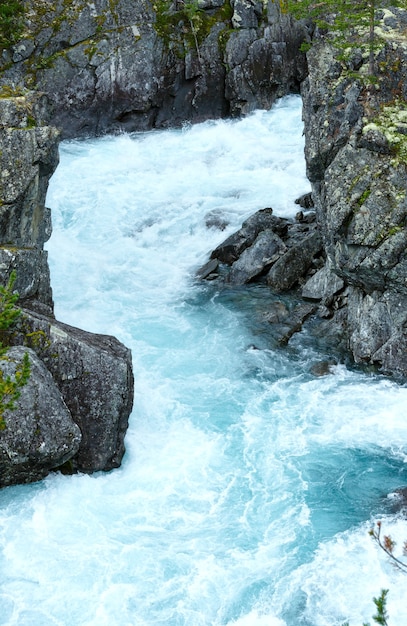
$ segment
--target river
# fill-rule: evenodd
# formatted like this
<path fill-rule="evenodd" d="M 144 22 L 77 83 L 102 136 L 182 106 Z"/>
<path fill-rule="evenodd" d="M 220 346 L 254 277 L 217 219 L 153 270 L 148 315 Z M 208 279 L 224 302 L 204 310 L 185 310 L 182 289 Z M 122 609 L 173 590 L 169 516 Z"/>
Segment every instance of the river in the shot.
<path fill-rule="evenodd" d="M 407 389 L 385 378 L 336 365 L 328 376 L 313 377 L 309 364 L 322 357 L 303 332 L 285 349 L 274 349 L 259 312 L 271 296 L 266 288 L 221 289 L 215 283 L 201 284 L 195 278 L 196 269 L 208 259 L 208 253 L 255 211 L 271 205 L 276 215 L 293 216 L 298 209 L 293 200 L 310 189 L 305 174 L 300 98 L 292 96 L 280 100 L 271 111 L 257 111 L 242 120 L 212 121 L 179 129 L 61 143 L 61 161 L 51 181 L 47 199 L 53 215 L 53 235 L 47 244 L 57 319 L 91 331 L 115 335 L 132 350 L 135 379 L 135 402 L 126 439 L 126 453 L 122 467 L 112 472 L 68 477 L 55 473 L 40 483 L 3 489 L 0 493 L 0 625 L 17 626 L 339 626 L 347 619 L 351 626 L 362 626 L 374 613 L 372 597 L 389 588 L 390 626 L 407 625 L 406 578 L 390 564 L 367 534 L 378 519 L 397 542 L 398 554 L 407 535 L 407 521 L 392 514 L 395 488 L 407 485 Z M 206 222 L 214 215 L 229 225 L 222 231 Z"/>

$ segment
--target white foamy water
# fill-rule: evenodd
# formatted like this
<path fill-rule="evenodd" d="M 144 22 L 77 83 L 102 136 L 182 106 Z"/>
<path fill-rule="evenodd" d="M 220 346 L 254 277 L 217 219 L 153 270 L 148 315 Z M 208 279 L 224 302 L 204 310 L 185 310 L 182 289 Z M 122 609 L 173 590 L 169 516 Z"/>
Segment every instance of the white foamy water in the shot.
<path fill-rule="evenodd" d="M 386 495 L 406 483 L 407 422 L 405 418 L 407 390 L 385 379 L 353 372 L 338 364 L 329 376 L 314 379 L 308 371 L 317 353 L 297 339 L 289 350 L 274 350 L 259 312 L 271 296 L 265 288 L 218 290 L 215 284 L 200 285 L 193 276 L 213 248 L 256 210 L 271 205 L 277 215 L 295 215 L 295 197 L 308 190 L 304 169 L 300 99 L 292 97 L 281 100 L 270 112 L 258 112 L 241 121 L 217 121 L 177 130 L 63 143 L 60 165 L 52 179 L 47 201 L 53 212 L 54 232 L 48 245 L 57 318 L 92 331 L 114 334 L 132 349 L 135 378 L 135 403 L 126 440 L 127 451 L 121 468 L 108 474 L 65 476 L 56 474 L 37 484 L 4 489 L 0 494 L 0 625 L 14 626 L 339 626 L 347 619 L 352 626 L 371 620 L 374 610 L 372 598 L 388 587 L 390 626 L 407 624 L 407 608 L 404 601 L 406 578 L 391 566 L 367 533 L 377 518 L 397 542 L 397 555 L 407 535 L 407 522 L 392 515 L 393 500 Z M 206 215 L 214 212 L 229 224 L 224 232 L 206 226 Z"/>

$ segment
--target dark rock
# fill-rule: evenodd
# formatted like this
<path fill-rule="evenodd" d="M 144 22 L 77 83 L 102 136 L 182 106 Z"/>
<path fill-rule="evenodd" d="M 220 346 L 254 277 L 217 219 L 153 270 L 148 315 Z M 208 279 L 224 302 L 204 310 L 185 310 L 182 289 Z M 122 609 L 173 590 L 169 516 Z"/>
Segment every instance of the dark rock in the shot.
<path fill-rule="evenodd" d="M 33 349 L 46 365 L 59 389 L 73 419 L 81 430 L 82 438 L 79 449 L 71 460 L 73 469 L 86 472 L 112 469 L 119 466 L 125 450 L 124 439 L 133 402 L 133 378 L 130 351 L 114 337 L 86 332 L 24 308 L 19 325 L 19 332 L 14 334 L 13 342 L 26 344 Z"/>
<path fill-rule="evenodd" d="M 81 431 L 74 421 L 50 373 L 42 362 L 31 349 L 20 347 L 9 348 L 6 358 L 0 360 L 0 368 L 4 378 L 8 376 L 14 378 L 17 366 L 21 363 L 25 352 L 29 355 L 31 371 L 27 384 L 21 388 L 21 394 L 13 410 L 4 411 L 5 429 L 0 431 L 0 487 L 22 483 L 32 482 L 43 478 L 53 469 L 62 465 L 77 453 L 81 440 Z"/>
<path fill-rule="evenodd" d="M 334 361 L 320 361 L 318 362 L 313 364 L 310 369 L 310 373 L 315 376 L 318 377 L 325 376 L 331 374 L 332 372 L 331 367 L 336 364 L 335 363 Z"/>
<path fill-rule="evenodd" d="M 291 337 L 296 333 L 301 331 L 304 323 L 308 318 L 316 312 L 317 308 L 315 305 L 307 303 L 300 303 L 294 307 L 294 308 L 282 322 L 269 322 L 273 323 L 273 335 L 276 341 L 281 345 L 287 344 Z"/>
<path fill-rule="evenodd" d="M 229 282 L 233 285 L 241 285 L 247 283 L 255 277 L 262 274 L 286 252 L 287 248 L 279 236 L 275 234 L 272 230 L 266 229 L 259 234 L 252 245 L 245 249 L 238 258 L 232 265 L 229 277 Z"/>
<path fill-rule="evenodd" d="M 321 253 L 322 245 L 322 241 L 320 233 L 316 231 L 308 235 L 301 241 L 288 248 L 288 249 L 271 268 L 266 277 L 267 283 L 274 291 L 282 291 L 290 289 L 299 283 L 300 278 L 304 276 L 311 265 L 315 256 Z"/>
<path fill-rule="evenodd" d="M 283 322 L 288 318 L 289 314 L 289 309 L 285 303 L 281 301 L 275 301 L 268 307 L 268 311 L 264 316 L 265 321 L 270 323 L 275 324 Z"/>
<path fill-rule="evenodd" d="M 211 253 L 211 258 L 216 258 L 220 261 L 229 265 L 235 262 L 243 252 L 247 248 L 253 244 L 257 237 L 262 231 L 267 230 L 272 231 L 279 236 L 283 236 L 287 231 L 290 220 L 274 216 L 272 208 L 267 208 L 258 211 L 249 218 L 243 222 L 242 227 L 235 233 L 230 236 Z"/>
<path fill-rule="evenodd" d="M 308 193 L 304 194 L 295 200 L 295 203 L 300 205 L 299 206 L 302 208 L 309 209 L 314 207 L 314 204 L 312 196 L 312 192 Z"/>
<path fill-rule="evenodd" d="M 205 224 L 207 228 L 214 228 L 223 231 L 228 226 L 228 222 L 224 215 L 219 211 L 214 210 L 205 215 Z"/>
<path fill-rule="evenodd" d="M 217 259 L 211 259 L 205 264 L 200 268 L 197 270 L 196 275 L 198 279 L 206 279 L 216 271 L 218 267 L 219 263 Z"/>
<path fill-rule="evenodd" d="M 315 273 L 305 284 L 302 289 L 302 297 L 311 300 L 324 300 L 329 299 L 344 288 L 344 281 L 333 272 L 328 265 L 326 265 Z"/>

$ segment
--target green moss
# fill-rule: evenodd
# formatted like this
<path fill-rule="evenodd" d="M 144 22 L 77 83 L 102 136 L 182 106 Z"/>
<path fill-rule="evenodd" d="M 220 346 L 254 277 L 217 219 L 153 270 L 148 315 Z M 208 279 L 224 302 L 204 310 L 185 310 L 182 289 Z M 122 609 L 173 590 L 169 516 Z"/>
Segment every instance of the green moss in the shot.
<path fill-rule="evenodd" d="M 230 1 L 226 0 L 225 4 L 215 11 L 210 13 L 200 8 L 198 0 L 186 0 L 180 4 L 179 8 L 173 10 L 171 0 L 153 0 L 152 6 L 156 16 L 154 27 L 157 33 L 162 39 L 168 49 L 172 49 L 178 56 L 183 57 L 190 50 L 200 46 L 216 23 L 224 23 L 229 24 L 233 13 Z M 226 43 L 231 31 L 224 34 L 223 44 L 226 48 Z"/>
<path fill-rule="evenodd" d="M 0 48 L 6 49 L 11 47 L 21 37 L 24 27 L 24 19 L 23 21 L 25 10 L 24 3 L 20 0 L 4 0 L 0 2 Z"/>
<path fill-rule="evenodd" d="M 51 346 L 51 342 L 49 338 L 43 330 L 39 330 L 37 331 L 29 332 L 25 334 L 26 339 L 25 341 L 25 345 L 37 351 L 46 349 Z"/>
<path fill-rule="evenodd" d="M 358 206 L 361 207 L 370 196 L 371 192 L 371 191 L 370 187 L 363 192 L 357 201 Z"/>
<path fill-rule="evenodd" d="M 393 102 L 382 105 L 380 113 L 366 124 L 363 129 L 364 134 L 370 131 L 378 131 L 385 137 L 394 156 L 393 165 L 398 166 L 400 163 L 407 164 L 407 102 L 396 98 Z"/>
<path fill-rule="evenodd" d="M 13 290 L 16 278 L 16 274 L 13 270 L 10 275 L 7 284 L 0 286 L 0 362 L 9 360 L 7 353 L 10 337 L 11 328 L 15 325 L 17 320 L 21 314 L 21 310 L 15 306 L 20 295 Z M 13 376 L 5 376 L 0 366 L 0 431 L 6 429 L 5 412 L 15 409 L 16 402 L 20 396 L 21 389 L 28 381 L 30 375 L 31 369 L 28 353 L 25 353 L 21 362 L 16 365 L 16 368 Z"/>
<path fill-rule="evenodd" d="M 27 91 L 27 90 L 21 87 L 17 86 L 6 85 L 2 85 L 0 88 L 0 98 L 5 98 L 3 99 L 9 98 L 20 97 L 26 95 Z"/>

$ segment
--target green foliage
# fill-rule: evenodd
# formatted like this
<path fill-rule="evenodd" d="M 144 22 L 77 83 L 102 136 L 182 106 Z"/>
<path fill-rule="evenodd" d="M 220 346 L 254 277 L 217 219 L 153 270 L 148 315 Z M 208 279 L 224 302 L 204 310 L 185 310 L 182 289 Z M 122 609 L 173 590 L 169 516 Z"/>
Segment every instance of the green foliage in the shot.
<path fill-rule="evenodd" d="M 22 34 L 24 25 L 23 19 L 25 10 L 24 9 L 24 3 L 20 0 L 0 0 L 0 48 L 6 49 L 12 46 Z"/>
<path fill-rule="evenodd" d="M 233 11 L 228 0 L 214 12 L 209 13 L 200 8 L 198 0 L 178 0 L 174 4 L 173 0 L 153 0 L 153 8 L 156 14 L 154 28 L 167 47 L 172 50 L 178 57 L 183 58 L 188 51 L 192 49 L 196 50 L 199 62 L 201 61 L 200 46 L 214 25 L 221 22 L 230 22 Z M 231 34 L 227 30 L 227 37 Z"/>
<path fill-rule="evenodd" d="M 21 389 L 28 381 L 31 370 L 28 353 L 24 353 L 22 362 L 18 364 L 14 375 L 14 379 L 9 376 L 5 377 L 3 372 L 0 368 L 0 430 L 4 430 L 6 427 L 6 423 L 4 417 L 5 410 L 11 410 L 15 409 L 15 404 L 21 393 Z M 2 360 L 7 359 L 3 355 Z"/>
<path fill-rule="evenodd" d="M 387 621 L 388 617 L 387 610 L 387 598 L 388 590 L 382 589 L 379 598 L 373 598 L 373 601 L 376 606 L 376 614 L 371 618 L 378 624 L 385 626 L 389 626 Z M 344 626 L 349 626 L 349 621 L 341 625 Z M 369 623 L 364 623 L 363 626 L 370 626 Z"/>
<path fill-rule="evenodd" d="M 388 622 L 387 621 L 388 616 L 386 608 L 388 590 L 383 589 L 379 597 L 373 599 L 377 609 L 377 612 L 373 619 L 375 622 L 384 626 L 387 626 Z"/>
<path fill-rule="evenodd" d="M 0 285 L 0 333 L 9 329 L 14 324 L 21 313 L 20 309 L 16 308 L 16 303 L 19 297 L 19 294 L 13 290 L 16 278 L 16 273 L 14 270 L 10 275 L 8 282 L 5 286 Z M 0 342 L 0 355 L 5 352 L 6 348 L 3 347 L 2 342 Z"/>
<path fill-rule="evenodd" d="M 16 402 L 20 396 L 22 387 L 28 382 L 31 370 L 28 353 L 25 353 L 22 362 L 17 365 L 14 377 L 5 376 L 0 367 L 0 430 L 4 430 L 7 426 L 4 417 L 5 410 L 14 410 Z M 13 290 L 17 274 L 13 271 L 10 275 L 8 282 L 5 286 L 0 286 L 0 336 L 2 340 L 0 342 L 0 360 L 7 360 L 7 333 L 17 320 L 22 311 L 15 306 L 19 296 L 19 294 Z"/>
<path fill-rule="evenodd" d="M 283 13 L 288 13 L 297 19 L 306 19 L 311 20 L 321 29 L 329 33 L 335 46 L 340 47 L 345 51 L 343 55 L 344 59 L 355 47 L 368 50 L 369 58 L 369 75 L 374 76 L 374 55 L 377 42 L 378 10 L 387 7 L 400 7 L 407 8 L 406 0 L 287 0 L 280 0 L 280 6 Z"/>

